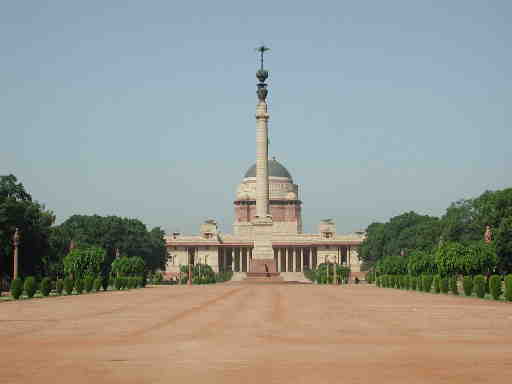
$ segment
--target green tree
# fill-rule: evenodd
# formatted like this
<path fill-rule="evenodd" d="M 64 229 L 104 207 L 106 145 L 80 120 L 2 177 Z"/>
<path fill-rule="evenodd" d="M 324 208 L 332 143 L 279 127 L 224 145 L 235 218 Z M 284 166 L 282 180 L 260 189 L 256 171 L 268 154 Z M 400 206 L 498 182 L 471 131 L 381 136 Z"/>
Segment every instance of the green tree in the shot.
<path fill-rule="evenodd" d="M 511 216 L 504 218 L 501 222 L 495 234 L 495 244 L 497 256 L 497 266 L 499 271 L 504 272 L 512 272 L 512 214 Z"/>
<path fill-rule="evenodd" d="M 409 274 L 415 276 L 419 276 L 423 274 L 435 274 L 437 271 L 437 265 L 435 261 L 434 255 L 432 253 L 419 250 L 413 250 L 408 257 L 407 270 Z"/>
<path fill-rule="evenodd" d="M 54 242 L 57 254 L 54 259 L 64 258 L 68 251 L 69 243 L 72 239 L 78 244 L 85 245 L 94 245 L 102 248 L 106 251 L 105 258 L 102 268 L 102 276 L 109 276 L 112 263 L 116 257 L 116 250 L 120 251 L 122 255 L 127 257 L 140 256 L 144 261 L 146 268 L 151 271 L 164 268 L 167 256 L 163 231 L 157 227 L 149 231 L 143 223 L 136 219 L 122 218 L 115 216 L 108 216 L 104 217 L 96 215 L 89 216 L 81 215 L 74 215 L 61 224 L 54 232 Z"/>
<path fill-rule="evenodd" d="M 129 257 L 124 256 L 113 260 L 111 269 L 114 276 L 143 276 L 145 269 L 145 264 L 144 260 L 139 256 Z"/>
<path fill-rule="evenodd" d="M 420 215 L 414 212 L 408 212 L 392 218 L 386 223 L 373 223 L 367 229 L 367 235 L 360 248 L 360 256 L 363 261 L 365 268 L 370 268 L 378 260 L 384 257 L 395 255 L 399 255 L 403 252 L 407 255 L 410 251 L 415 250 L 423 251 L 428 253 L 434 250 L 438 243 L 442 227 L 439 219 L 435 217 L 424 215 Z"/>
<path fill-rule="evenodd" d="M 13 265 L 13 253 L 12 238 L 16 227 L 19 228 L 21 236 L 19 250 L 19 273 L 23 276 L 31 275 L 38 276 L 46 274 L 46 266 L 44 256 L 50 247 L 48 239 L 51 226 L 56 218 L 52 212 L 45 209 L 44 205 L 32 200 L 32 196 L 27 192 L 22 184 L 17 179 L 13 174 L 5 176 L 0 176 L 0 279 L 12 277 Z"/>
<path fill-rule="evenodd" d="M 93 276 L 98 274 L 101 270 L 101 266 L 105 258 L 105 252 L 102 248 L 95 246 L 83 246 L 83 245 L 73 249 L 64 259 L 64 273 L 72 275 L 74 279 L 82 279 L 86 276 L 89 275 Z"/>
<path fill-rule="evenodd" d="M 441 276 L 451 276 L 455 275 L 460 272 L 460 263 L 459 259 L 466 251 L 466 247 L 459 243 L 449 242 L 450 243 L 445 243 L 437 249 L 435 259 L 438 271 Z"/>

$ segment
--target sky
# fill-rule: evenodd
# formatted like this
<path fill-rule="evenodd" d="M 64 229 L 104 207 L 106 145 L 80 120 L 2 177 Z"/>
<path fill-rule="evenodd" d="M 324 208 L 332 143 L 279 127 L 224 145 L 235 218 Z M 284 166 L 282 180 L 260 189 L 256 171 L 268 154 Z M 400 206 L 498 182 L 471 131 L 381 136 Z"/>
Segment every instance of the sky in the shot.
<path fill-rule="evenodd" d="M 255 122 L 257 53 L 253 49 L 263 42 L 271 48 L 264 62 L 269 72 L 270 153 L 288 169 L 300 187 L 305 232 L 317 232 L 320 219 L 334 218 L 338 233 L 348 233 L 408 211 L 441 216 L 452 201 L 479 196 L 484 191 L 511 187 L 512 151 L 511 109 L 512 105 L 512 1 L 391 1 L 158 1 L 19 1 L 0 2 L 0 175 L 14 174 L 32 196 L 56 214 L 58 224 L 74 214 L 115 215 L 139 219 L 149 227 L 160 226 L 168 232 L 197 233 L 203 219 L 217 219 L 222 232 L 232 232 L 235 192 L 246 170 L 255 162 Z"/>

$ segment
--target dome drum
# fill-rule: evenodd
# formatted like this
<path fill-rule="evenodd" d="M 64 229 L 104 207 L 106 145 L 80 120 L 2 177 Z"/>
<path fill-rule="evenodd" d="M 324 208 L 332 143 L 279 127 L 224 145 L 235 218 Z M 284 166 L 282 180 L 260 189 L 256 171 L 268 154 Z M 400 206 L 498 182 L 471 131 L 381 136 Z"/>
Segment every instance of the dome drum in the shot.
<path fill-rule="evenodd" d="M 274 158 L 268 161 L 269 201 L 269 213 L 274 223 L 274 231 L 290 233 L 301 233 L 302 229 L 301 210 L 302 203 L 299 199 L 299 190 L 298 185 L 294 184 L 290 172 Z M 256 217 L 256 166 L 254 163 L 245 174 L 242 183 L 237 187 L 236 200 L 234 201 L 235 209 L 235 233 L 237 230 L 237 225 L 245 225 L 251 223 Z"/>

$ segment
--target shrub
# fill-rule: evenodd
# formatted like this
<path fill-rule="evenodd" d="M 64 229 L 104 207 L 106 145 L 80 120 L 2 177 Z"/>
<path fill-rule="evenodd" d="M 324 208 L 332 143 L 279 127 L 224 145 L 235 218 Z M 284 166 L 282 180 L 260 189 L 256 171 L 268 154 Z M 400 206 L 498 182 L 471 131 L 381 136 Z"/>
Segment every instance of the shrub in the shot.
<path fill-rule="evenodd" d="M 70 295 L 72 294 L 74 286 L 74 280 L 69 277 L 68 277 L 64 279 L 64 289 L 67 294 Z"/>
<path fill-rule="evenodd" d="M 58 279 L 55 285 L 57 294 L 61 295 L 63 291 L 64 287 L 64 283 L 62 279 Z"/>
<path fill-rule="evenodd" d="M 458 291 L 457 278 L 458 277 L 454 276 L 449 279 L 450 290 L 454 295 L 458 295 L 459 293 Z"/>
<path fill-rule="evenodd" d="M 48 277 L 44 277 L 46 278 L 43 278 L 40 284 L 40 290 L 42 295 L 46 297 L 49 296 L 49 295 L 51 291 L 51 281 Z"/>
<path fill-rule="evenodd" d="M 415 276 L 411 276 L 410 279 L 410 283 L 411 283 L 410 285 L 412 290 L 416 290 L 417 286 L 417 277 Z"/>
<path fill-rule="evenodd" d="M 486 294 L 490 294 L 490 289 L 489 284 L 490 280 L 490 276 L 487 276 L 485 282 L 484 289 L 485 287 L 485 292 Z"/>
<path fill-rule="evenodd" d="M 417 278 L 417 290 L 419 291 L 423 291 L 423 285 L 422 278 L 423 277 L 419 276 Z"/>
<path fill-rule="evenodd" d="M 512 274 L 508 274 L 505 278 L 505 299 L 509 301 L 512 301 Z"/>
<path fill-rule="evenodd" d="M 23 291 L 23 283 L 22 279 L 19 277 L 12 281 L 11 286 L 11 294 L 14 299 L 17 300 L 19 299 Z"/>
<path fill-rule="evenodd" d="M 471 276 L 464 276 L 463 281 L 463 289 L 465 296 L 472 296 L 473 288 L 473 280 Z"/>
<path fill-rule="evenodd" d="M 37 284 L 35 278 L 36 277 L 30 276 L 25 280 L 24 287 L 25 294 L 26 294 L 28 298 L 32 298 L 36 292 L 37 288 Z"/>
<path fill-rule="evenodd" d="M 425 275 L 422 277 L 423 283 L 423 290 L 426 292 L 431 292 L 432 287 L 432 283 L 433 279 L 432 275 Z"/>
<path fill-rule="evenodd" d="M 75 290 L 77 293 L 78 294 L 82 294 L 84 287 L 84 283 L 83 279 L 77 279 L 75 283 Z"/>
<path fill-rule="evenodd" d="M 84 280 L 83 279 L 84 288 L 87 293 L 89 293 L 92 291 L 94 283 L 94 279 L 93 277 L 89 275 L 90 276 L 86 276 Z"/>
<path fill-rule="evenodd" d="M 94 279 L 94 290 L 99 292 L 102 286 L 102 280 L 100 276 L 99 276 Z"/>
<path fill-rule="evenodd" d="M 102 279 L 102 280 L 101 284 L 104 291 L 107 291 L 110 283 L 109 278 L 108 276 L 104 276 Z"/>
<path fill-rule="evenodd" d="M 228 281 L 230 280 L 232 276 L 232 272 L 225 272 L 224 271 L 223 275 L 223 277 L 224 275 L 226 280 L 223 281 Z M 142 288 L 145 288 L 147 284 L 147 276 L 145 273 L 142 277 Z"/>
<path fill-rule="evenodd" d="M 442 293 L 448 293 L 449 289 L 448 278 L 446 277 L 442 277 L 440 280 L 440 288 Z"/>
<path fill-rule="evenodd" d="M 436 293 L 440 293 L 441 291 L 440 279 L 441 279 L 439 275 L 436 275 L 434 278 L 433 282 L 434 288 L 434 292 Z"/>
<path fill-rule="evenodd" d="M 114 283 L 115 289 L 120 290 L 122 289 L 122 283 L 123 285 L 122 278 L 123 277 L 116 277 Z"/>
<path fill-rule="evenodd" d="M 502 294 L 502 289 L 501 276 L 497 275 L 493 275 L 490 277 L 489 284 L 490 292 L 494 300 L 499 300 Z"/>
<path fill-rule="evenodd" d="M 478 275 L 474 277 L 473 282 L 473 288 L 477 296 L 477 297 L 482 298 L 485 296 L 485 291 L 486 291 L 485 287 L 486 283 L 485 277 L 482 275 Z"/>

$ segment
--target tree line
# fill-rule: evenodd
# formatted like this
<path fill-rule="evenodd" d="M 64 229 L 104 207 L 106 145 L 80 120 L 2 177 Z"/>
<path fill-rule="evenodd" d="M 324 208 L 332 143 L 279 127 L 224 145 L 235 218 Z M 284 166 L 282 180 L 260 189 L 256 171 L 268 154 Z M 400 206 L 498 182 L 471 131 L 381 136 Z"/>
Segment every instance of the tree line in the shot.
<path fill-rule="evenodd" d="M 422 273 L 448 275 L 459 274 L 468 275 L 497 273 L 503 274 L 512 272 L 512 188 L 495 191 L 487 191 L 476 198 L 460 200 L 451 204 L 441 218 L 409 212 L 391 218 L 387 223 L 373 223 L 367 227 L 367 235 L 360 248 L 360 255 L 365 269 L 376 267 L 384 273 L 395 274 L 407 273 L 418 276 Z M 488 244 L 484 242 L 484 234 L 487 226 L 492 234 Z"/>
<path fill-rule="evenodd" d="M 97 268 L 102 276 L 110 275 L 112 263 L 116 257 L 124 257 L 128 258 L 139 257 L 144 264 L 147 272 L 165 268 L 167 254 L 163 230 L 159 227 L 148 230 L 141 220 L 114 216 L 84 215 L 73 215 L 59 225 L 55 225 L 56 215 L 42 204 L 34 200 L 14 175 L 0 176 L 0 280 L 7 282 L 13 278 L 13 236 L 17 227 L 20 233 L 19 256 L 19 276 L 49 277 L 55 279 L 64 277 L 69 266 L 65 261 L 73 245 L 78 249 L 87 249 L 94 247 L 101 249 L 103 256 Z"/>

